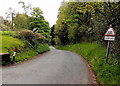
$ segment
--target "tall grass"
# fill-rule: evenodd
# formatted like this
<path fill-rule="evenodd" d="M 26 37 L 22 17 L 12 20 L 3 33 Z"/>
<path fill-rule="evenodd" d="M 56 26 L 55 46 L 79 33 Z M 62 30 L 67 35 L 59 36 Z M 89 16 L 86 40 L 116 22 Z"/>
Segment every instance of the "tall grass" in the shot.
<path fill-rule="evenodd" d="M 95 72 L 96 72 L 97 76 L 97 80 L 102 84 L 120 84 L 120 72 L 119 74 L 120 65 L 117 64 L 115 59 L 114 59 L 110 57 L 109 58 L 109 63 L 111 64 L 106 64 L 105 59 L 106 48 L 102 47 L 100 44 L 94 43 L 81 43 L 79 44 L 68 45 L 66 46 L 56 47 L 59 49 L 71 51 L 77 53 L 81 55 L 88 61 Z"/>

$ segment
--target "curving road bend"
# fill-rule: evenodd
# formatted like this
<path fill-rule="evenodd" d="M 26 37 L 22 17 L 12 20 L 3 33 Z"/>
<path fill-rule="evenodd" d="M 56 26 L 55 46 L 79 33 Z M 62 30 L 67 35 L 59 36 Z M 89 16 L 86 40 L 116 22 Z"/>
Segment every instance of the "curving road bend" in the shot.
<path fill-rule="evenodd" d="M 2 84 L 88 84 L 89 82 L 89 71 L 85 63 L 80 57 L 79 55 L 68 51 L 58 50 L 52 47 L 51 46 L 51 50 L 45 54 L 42 55 L 29 61 L 27 61 L 21 64 L 15 65 L 8 67 L 3 67 L 2 70 Z"/>

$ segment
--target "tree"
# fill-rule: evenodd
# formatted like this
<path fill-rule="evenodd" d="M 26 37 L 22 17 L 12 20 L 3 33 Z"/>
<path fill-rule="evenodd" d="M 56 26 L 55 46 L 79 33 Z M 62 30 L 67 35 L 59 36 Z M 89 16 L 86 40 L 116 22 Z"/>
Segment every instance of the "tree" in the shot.
<path fill-rule="evenodd" d="M 11 28 L 13 31 L 13 18 L 16 14 L 15 10 L 10 7 L 8 11 L 9 12 L 6 12 L 7 17 L 5 18 L 11 20 Z"/>
<path fill-rule="evenodd" d="M 46 21 L 45 20 L 42 14 L 43 14 L 42 10 L 38 7 L 34 7 L 36 8 L 33 8 L 33 12 L 31 13 L 32 17 L 29 17 L 29 27 L 30 25 L 29 29 L 34 30 L 32 29 L 37 28 L 38 29 L 38 33 L 40 33 L 47 38 L 50 43 L 50 38 L 51 38 L 50 34 L 50 30 L 49 23 Z"/>
<path fill-rule="evenodd" d="M 59 37 L 59 42 L 60 40 L 63 45 L 69 43 L 75 43 L 80 42 L 83 38 L 86 32 L 90 26 L 89 27 L 90 19 L 90 14 L 88 12 L 86 13 L 79 12 L 79 6 L 83 5 L 83 3 L 73 2 L 70 2 L 66 3 L 66 5 L 61 6 L 59 10 L 60 11 L 58 17 L 58 19 L 55 26 L 55 32 L 57 37 L 55 38 L 58 38 L 54 40 L 58 41 L 57 40 Z M 64 44 L 63 38 L 64 39 L 66 40 Z"/>
<path fill-rule="evenodd" d="M 99 42 L 104 45 L 108 44 L 104 41 L 104 34 L 108 28 L 110 24 L 112 24 L 114 29 L 115 29 L 117 35 L 116 36 L 116 41 L 111 43 L 111 48 L 110 50 L 113 57 L 120 57 L 120 28 L 120 23 L 119 25 L 120 19 L 120 1 L 118 2 L 82 2 L 71 2 L 63 3 L 65 4 L 60 6 L 59 12 L 58 19 L 55 25 L 55 35 L 54 39 L 56 43 L 56 44 L 63 45 L 71 43 L 77 43 L 85 41 L 88 41 L 89 43 L 90 38 L 93 42 L 95 41 Z M 78 0 L 74 0 L 72 1 L 76 1 Z"/>
<path fill-rule="evenodd" d="M 21 1 L 17 2 L 20 4 L 22 4 L 22 8 L 24 9 L 24 13 L 27 14 L 28 14 L 30 10 L 31 13 L 32 8 L 30 4 L 27 6 L 26 6 L 25 2 Z"/>
<path fill-rule="evenodd" d="M 28 20 L 28 16 L 25 14 L 17 14 L 15 18 L 14 16 L 14 22 L 16 30 L 27 29 L 28 29 L 28 25 L 29 21 Z"/>
<path fill-rule="evenodd" d="M 51 45 L 55 45 L 54 36 L 55 38 L 55 30 L 54 32 L 55 28 L 55 26 L 54 24 L 51 28 L 51 34 L 50 32 L 51 38 Z"/>

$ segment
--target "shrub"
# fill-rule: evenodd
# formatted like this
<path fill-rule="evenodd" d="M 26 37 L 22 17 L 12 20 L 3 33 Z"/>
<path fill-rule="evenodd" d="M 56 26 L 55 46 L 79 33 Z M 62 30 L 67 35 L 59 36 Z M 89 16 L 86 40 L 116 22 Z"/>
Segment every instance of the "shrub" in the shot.
<path fill-rule="evenodd" d="M 44 36 L 39 33 L 34 33 L 34 34 L 36 38 L 39 43 L 48 43 L 48 41 Z"/>
<path fill-rule="evenodd" d="M 30 30 L 23 30 L 19 32 L 19 37 L 22 39 L 28 40 L 29 41 L 35 37 L 33 32 Z"/>
<path fill-rule="evenodd" d="M 46 42 L 46 38 L 42 35 L 39 33 L 34 33 L 30 30 L 24 30 L 20 31 L 20 32 L 18 36 L 18 38 L 26 40 L 32 44 L 33 45 L 35 45 L 35 41 L 38 41 L 40 43 L 45 43 Z"/>

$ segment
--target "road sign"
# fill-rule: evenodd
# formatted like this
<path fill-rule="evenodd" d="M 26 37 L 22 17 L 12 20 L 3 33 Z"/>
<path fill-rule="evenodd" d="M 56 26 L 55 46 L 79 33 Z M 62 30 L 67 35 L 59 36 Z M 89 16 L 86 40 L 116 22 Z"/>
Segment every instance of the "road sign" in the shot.
<path fill-rule="evenodd" d="M 112 24 L 110 24 L 109 28 L 104 35 L 104 40 L 107 40 L 108 42 L 106 54 L 106 63 L 108 63 L 108 57 L 109 53 L 110 41 L 114 41 L 115 39 L 115 32 L 113 28 L 112 29 Z"/>
<path fill-rule="evenodd" d="M 115 36 L 106 36 L 105 35 L 104 40 L 113 41 L 115 40 Z"/>
<path fill-rule="evenodd" d="M 113 28 L 110 27 L 106 32 L 104 35 L 105 36 L 115 36 L 115 32 Z"/>
<path fill-rule="evenodd" d="M 112 25 L 111 24 L 109 28 L 104 35 L 104 37 L 105 35 L 104 40 L 110 41 L 114 41 L 115 39 L 115 32 L 113 28 L 112 29 Z"/>

